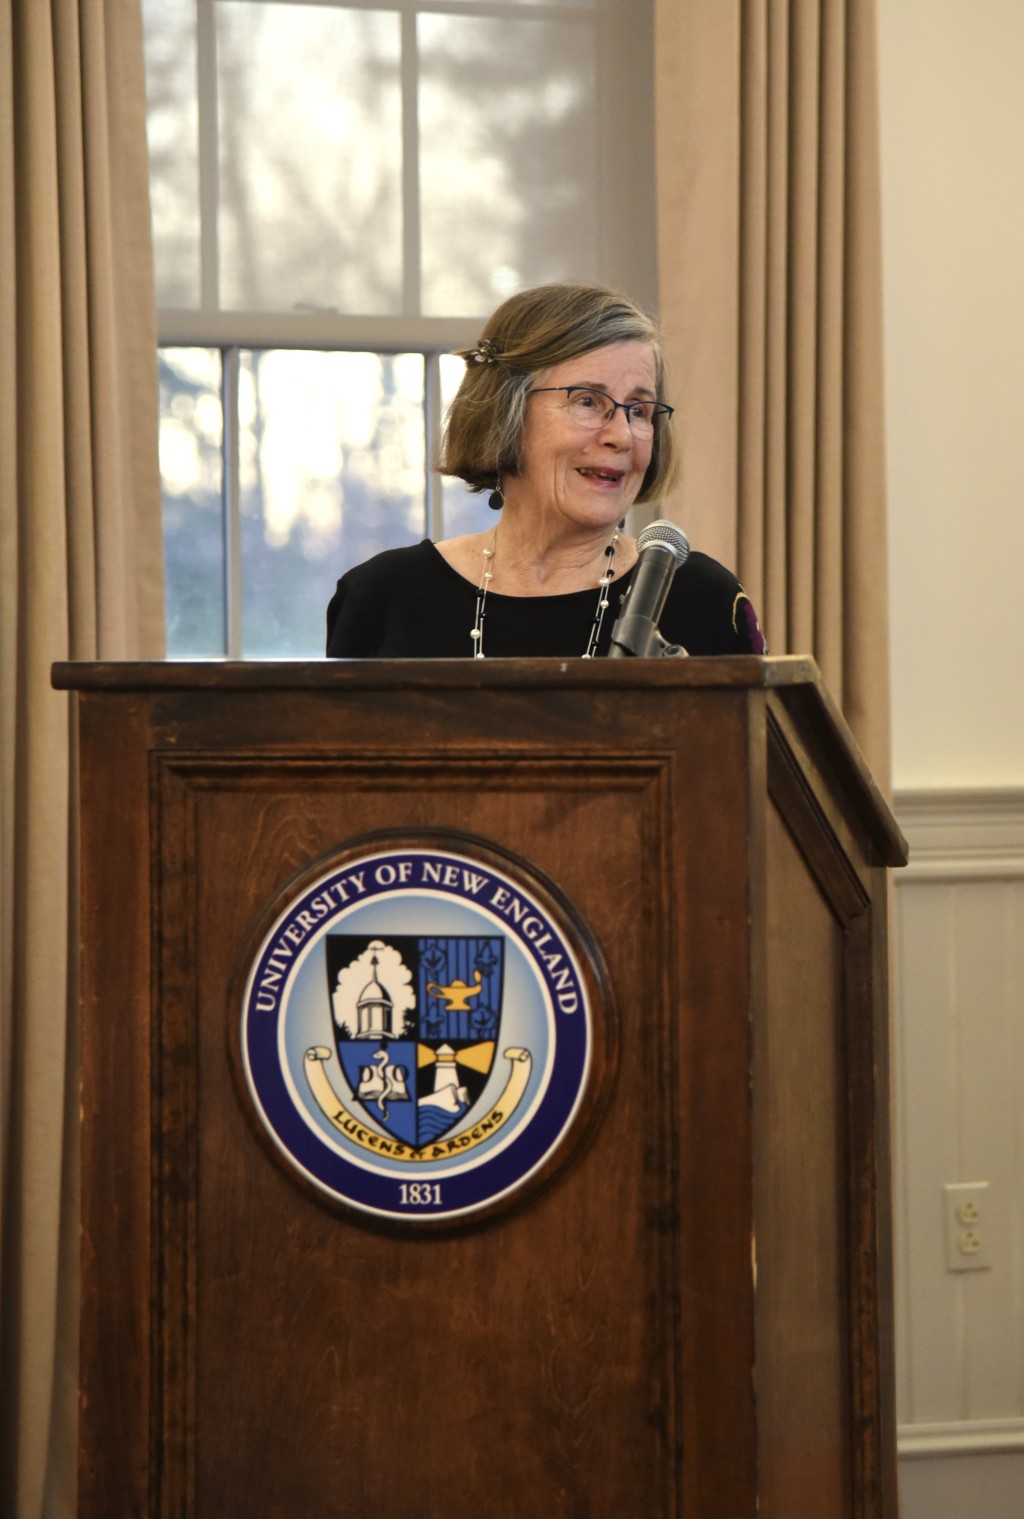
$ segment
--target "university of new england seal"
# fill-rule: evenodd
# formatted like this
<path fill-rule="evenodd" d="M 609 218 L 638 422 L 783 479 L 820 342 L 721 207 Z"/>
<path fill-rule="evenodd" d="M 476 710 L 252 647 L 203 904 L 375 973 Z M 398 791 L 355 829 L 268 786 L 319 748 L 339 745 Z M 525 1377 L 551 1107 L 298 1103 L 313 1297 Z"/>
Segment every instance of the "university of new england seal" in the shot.
<path fill-rule="evenodd" d="M 255 1111 L 284 1163 L 329 1200 L 381 1220 L 459 1220 L 508 1200 L 548 1166 L 580 1111 L 593 1056 L 593 1014 L 579 952 L 570 941 L 568 921 L 539 883 L 513 876 L 491 856 L 445 847 L 386 847 L 358 852 L 308 884 L 278 914 L 252 961 L 244 994 L 241 1033 L 242 1064 Z"/>

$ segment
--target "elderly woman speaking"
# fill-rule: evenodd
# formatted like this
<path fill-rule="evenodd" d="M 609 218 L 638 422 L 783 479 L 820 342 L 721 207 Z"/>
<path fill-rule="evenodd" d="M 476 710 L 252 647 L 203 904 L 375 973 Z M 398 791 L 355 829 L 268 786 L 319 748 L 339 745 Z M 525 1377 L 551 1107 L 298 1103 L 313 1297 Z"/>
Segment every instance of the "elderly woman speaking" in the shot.
<path fill-rule="evenodd" d="M 464 536 L 386 551 L 342 576 L 328 610 L 327 654 L 338 657 L 594 657 L 608 654 L 610 634 L 637 561 L 637 542 L 623 531 L 629 507 L 661 499 L 677 470 L 671 406 L 664 401 L 664 363 L 658 331 L 648 316 L 625 296 L 594 285 L 550 285 L 515 294 L 492 315 L 476 347 L 463 353 L 467 371 L 448 414 L 439 468 L 487 495 L 490 507 L 500 514 L 493 525 Z M 659 621 L 663 638 L 695 655 L 765 652 L 756 616 L 736 577 L 713 559 L 694 551 L 675 575 Z"/>

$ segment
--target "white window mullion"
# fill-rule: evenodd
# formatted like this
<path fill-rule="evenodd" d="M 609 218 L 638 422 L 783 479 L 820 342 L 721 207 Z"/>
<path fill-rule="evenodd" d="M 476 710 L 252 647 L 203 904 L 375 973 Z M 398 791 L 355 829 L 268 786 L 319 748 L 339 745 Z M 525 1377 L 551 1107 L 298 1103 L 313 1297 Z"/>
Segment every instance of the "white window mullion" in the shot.
<path fill-rule="evenodd" d="M 418 107 L 419 95 L 419 63 L 416 13 L 407 10 L 403 13 L 401 23 L 401 84 L 402 116 L 403 312 L 409 316 L 418 316 L 421 308 L 421 238 Z"/>
<path fill-rule="evenodd" d="M 436 351 L 425 354 L 424 377 L 424 417 L 426 456 L 426 532 L 434 542 L 445 536 L 443 505 L 442 478 L 432 466 L 439 453 L 442 413 L 440 356 Z"/>
<path fill-rule="evenodd" d="M 197 0 L 197 88 L 200 254 L 200 304 L 203 311 L 219 310 L 219 250 L 218 229 L 219 207 L 219 141 L 216 30 L 213 0 Z"/>
<path fill-rule="evenodd" d="M 229 659 L 240 659 L 242 655 L 242 562 L 241 497 L 239 471 L 240 446 L 239 437 L 239 391 L 240 349 L 236 346 L 222 350 L 223 465 L 224 553 L 225 579 L 225 653 Z"/>

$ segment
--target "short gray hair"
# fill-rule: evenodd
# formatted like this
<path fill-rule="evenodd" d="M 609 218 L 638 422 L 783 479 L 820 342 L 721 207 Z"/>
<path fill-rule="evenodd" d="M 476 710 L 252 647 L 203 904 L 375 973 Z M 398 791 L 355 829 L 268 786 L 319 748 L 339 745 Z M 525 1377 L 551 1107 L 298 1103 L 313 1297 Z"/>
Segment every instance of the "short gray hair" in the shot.
<path fill-rule="evenodd" d="M 616 342 L 639 341 L 649 344 L 655 360 L 656 394 L 663 399 L 665 365 L 659 330 L 651 318 L 627 296 L 596 284 L 551 284 L 521 292 L 503 303 L 488 320 L 477 347 L 460 352 L 468 367 L 446 419 L 438 467 L 442 473 L 463 479 L 475 491 L 493 488 L 498 477 L 520 473 L 526 401 L 537 376 L 564 361 Z M 677 471 L 676 452 L 670 418 L 657 418 L 651 460 L 636 503 L 659 499 L 671 487 Z"/>

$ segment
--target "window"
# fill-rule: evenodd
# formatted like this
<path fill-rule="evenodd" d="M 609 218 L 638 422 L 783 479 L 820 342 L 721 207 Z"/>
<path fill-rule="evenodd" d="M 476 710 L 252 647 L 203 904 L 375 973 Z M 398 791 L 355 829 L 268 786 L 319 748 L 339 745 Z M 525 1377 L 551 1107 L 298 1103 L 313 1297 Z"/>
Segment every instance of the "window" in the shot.
<path fill-rule="evenodd" d="M 654 299 L 650 0 L 398 0 L 341 4 L 324 0 L 144 0 L 157 299 L 160 311 L 161 444 L 170 654 L 314 657 L 322 653 L 326 602 L 341 571 L 385 546 L 469 530 L 482 521 L 480 499 L 429 470 L 444 409 L 463 367 L 448 351 L 474 342 L 483 318 L 509 293 L 547 280 L 595 278 L 622 285 L 648 304 Z"/>

